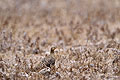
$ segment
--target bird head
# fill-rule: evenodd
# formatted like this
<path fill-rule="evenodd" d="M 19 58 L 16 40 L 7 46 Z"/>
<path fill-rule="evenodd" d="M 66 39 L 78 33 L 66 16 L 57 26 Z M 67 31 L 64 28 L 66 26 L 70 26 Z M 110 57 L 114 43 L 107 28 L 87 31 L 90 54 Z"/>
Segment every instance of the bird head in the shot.
<path fill-rule="evenodd" d="M 54 54 L 54 49 L 55 51 L 56 47 L 51 47 L 50 54 Z"/>

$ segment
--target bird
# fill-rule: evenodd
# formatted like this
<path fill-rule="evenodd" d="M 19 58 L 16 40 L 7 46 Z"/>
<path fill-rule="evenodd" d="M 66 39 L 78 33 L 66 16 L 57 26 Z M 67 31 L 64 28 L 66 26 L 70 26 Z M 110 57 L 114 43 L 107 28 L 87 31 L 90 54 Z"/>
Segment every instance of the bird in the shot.
<path fill-rule="evenodd" d="M 51 73 L 54 72 L 55 69 L 55 54 L 54 54 L 54 51 L 55 51 L 56 47 L 51 47 L 51 49 L 50 49 L 50 54 L 44 57 L 43 59 L 41 59 L 41 61 L 39 62 L 39 64 L 36 65 L 36 66 L 34 66 L 33 71 L 41 71 L 42 70 L 42 75 L 44 71 L 46 73 L 46 71 L 45 71 L 46 69 L 50 69 L 50 71 L 47 71 L 47 74 L 49 72 Z M 45 69 L 45 70 L 44 69 Z M 40 72 L 41 73 L 41 72 Z"/>
<path fill-rule="evenodd" d="M 50 68 L 55 65 L 55 56 L 54 52 L 56 48 L 57 47 L 51 47 L 50 51 L 50 55 L 49 55 L 42 59 L 42 64 L 46 65 L 45 66 Z"/>

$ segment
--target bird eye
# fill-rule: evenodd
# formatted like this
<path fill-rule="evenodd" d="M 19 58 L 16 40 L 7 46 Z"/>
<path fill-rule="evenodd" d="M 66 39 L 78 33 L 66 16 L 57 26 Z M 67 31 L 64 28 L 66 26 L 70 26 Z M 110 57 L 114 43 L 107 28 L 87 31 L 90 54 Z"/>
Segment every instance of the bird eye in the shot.
<path fill-rule="evenodd" d="M 55 50 L 56 48 L 57 47 L 52 47 L 51 50 Z"/>

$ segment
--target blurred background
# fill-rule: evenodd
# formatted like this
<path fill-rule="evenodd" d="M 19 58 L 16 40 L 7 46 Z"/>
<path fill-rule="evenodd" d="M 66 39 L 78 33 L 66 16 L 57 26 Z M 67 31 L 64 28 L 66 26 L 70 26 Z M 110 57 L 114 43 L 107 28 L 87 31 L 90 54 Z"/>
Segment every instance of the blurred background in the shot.
<path fill-rule="evenodd" d="M 33 37 L 37 36 L 41 36 L 41 40 L 42 39 L 50 38 L 50 43 L 54 41 L 55 42 L 59 41 L 59 38 L 66 42 L 64 43 L 68 44 L 72 39 L 72 42 L 74 42 L 73 40 L 77 41 L 77 39 L 80 44 L 87 43 L 83 41 L 88 40 L 98 40 L 97 38 L 98 38 L 97 36 L 99 36 L 99 39 L 106 37 L 107 34 L 107 38 L 108 40 L 108 35 L 110 39 L 113 34 L 114 36 L 117 29 L 117 32 L 119 32 L 120 27 L 119 23 L 120 19 L 120 1 L 118 0 L 91 0 L 93 1 L 85 0 L 74 0 L 76 1 L 70 0 L 50 0 L 52 1 L 46 0 L 5 0 L 1 0 L 0 3 L 0 31 L 1 31 L 5 29 L 7 30 L 8 28 L 8 33 L 11 29 L 14 34 L 13 35 L 19 34 L 20 33 L 22 35 L 21 33 L 26 32 L 29 36 Z M 94 33 L 97 35 L 96 37 L 93 37 L 96 39 L 89 39 L 92 38 Z M 56 31 L 61 37 L 61 38 L 59 36 L 57 39 Z M 99 30 L 105 30 L 103 33 Z M 117 34 L 117 38 L 119 39 L 120 37 L 118 37 L 119 35 Z M 91 28 L 95 27 L 94 28 L 94 29 Z M 105 29 L 108 28 L 108 30 Z M 115 36 L 113 37 L 116 38 Z"/>

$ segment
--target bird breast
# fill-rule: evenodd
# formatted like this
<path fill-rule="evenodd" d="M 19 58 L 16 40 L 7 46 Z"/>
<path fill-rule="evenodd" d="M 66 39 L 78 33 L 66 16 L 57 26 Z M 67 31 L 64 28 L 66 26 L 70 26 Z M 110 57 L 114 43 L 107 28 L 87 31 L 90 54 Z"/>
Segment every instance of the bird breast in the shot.
<path fill-rule="evenodd" d="M 50 67 L 50 65 L 54 65 L 55 63 L 55 59 L 51 56 L 49 56 L 47 57 L 42 60 L 43 64 L 44 64 L 48 67 Z"/>

